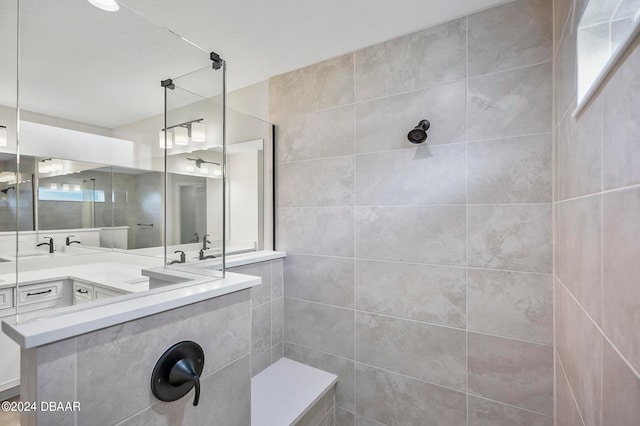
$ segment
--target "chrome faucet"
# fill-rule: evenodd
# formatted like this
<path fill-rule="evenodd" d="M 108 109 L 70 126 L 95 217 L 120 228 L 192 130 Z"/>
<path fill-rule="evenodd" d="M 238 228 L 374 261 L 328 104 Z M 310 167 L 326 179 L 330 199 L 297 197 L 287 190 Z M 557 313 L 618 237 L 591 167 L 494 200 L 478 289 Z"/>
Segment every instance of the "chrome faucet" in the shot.
<path fill-rule="evenodd" d="M 66 246 L 68 246 L 74 243 L 81 244 L 81 241 L 77 241 L 77 240 L 72 241 L 69 239 L 74 237 L 74 235 L 70 235 L 66 237 Z"/>
<path fill-rule="evenodd" d="M 174 252 L 175 253 L 180 253 L 180 259 L 178 260 L 174 260 L 168 263 L 168 265 L 176 264 L 177 263 L 181 264 L 186 262 L 186 256 L 184 251 L 179 250 Z"/>
<path fill-rule="evenodd" d="M 213 259 L 217 256 L 211 255 L 204 256 L 204 250 L 206 249 L 201 249 L 199 252 L 199 260 L 212 259 Z"/>
<path fill-rule="evenodd" d="M 50 254 L 54 253 L 54 242 L 52 237 L 43 237 L 46 239 L 48 238 L 50 240 L 47 242 L 40 243 L 35 247 L 39 247 L 45 245 L 49 245 L 49 252 Z"/>
<path fill-rule="evenodd" d="M 211 243 L 212 242 L 207 239 L 207 236 L 209 236 L 209 234 L 205 234 L 203 237 L 203 243 L 202 250 L 206 250 L 210 247 L 207 247 L 207 243 Z"/>

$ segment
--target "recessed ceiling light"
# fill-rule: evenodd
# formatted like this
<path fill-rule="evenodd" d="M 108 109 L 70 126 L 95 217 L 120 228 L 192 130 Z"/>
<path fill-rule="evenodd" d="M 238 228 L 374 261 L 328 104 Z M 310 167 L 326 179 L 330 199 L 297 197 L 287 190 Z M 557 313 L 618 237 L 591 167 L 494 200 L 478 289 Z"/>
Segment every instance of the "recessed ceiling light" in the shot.
<path fill-rule="evenodd" d="M 88 0 L 91 4 L 98 8 L 106 11 L 113 12 L 118 11 L 120 7 L 119 7 L 118 3 L 114 0 Z"/>

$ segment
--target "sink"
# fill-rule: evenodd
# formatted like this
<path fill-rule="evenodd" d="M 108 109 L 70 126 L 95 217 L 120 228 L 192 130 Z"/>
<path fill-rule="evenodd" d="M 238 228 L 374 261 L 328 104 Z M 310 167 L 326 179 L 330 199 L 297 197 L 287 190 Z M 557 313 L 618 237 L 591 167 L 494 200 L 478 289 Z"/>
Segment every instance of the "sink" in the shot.
<path fill-rule="evenodd" d="M 26 252 L 18 252 L 17 258 L 18 256 L 18 258 L 27 257 L 28 257 L 49 256 L 50 254 L 51 253 L 40 251 L 30 251 Z"/>

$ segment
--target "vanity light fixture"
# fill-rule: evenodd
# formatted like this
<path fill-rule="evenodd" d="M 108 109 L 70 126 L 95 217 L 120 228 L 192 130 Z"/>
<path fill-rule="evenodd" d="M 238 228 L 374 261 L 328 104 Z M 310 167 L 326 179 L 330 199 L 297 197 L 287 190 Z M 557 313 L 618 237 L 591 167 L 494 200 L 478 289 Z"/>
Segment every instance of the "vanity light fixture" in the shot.
<path fill-rule="evenodd" d="M 165 132 L 166 131 L 162 130 L 159 133 L 159 144 L 160 148 L 165 149 L 169 149 L 173 147 L 173 132 L 172 130 L 168 130 L 166 134 L 166 141 L 165 140 Z"/>
<path fill-rule="evenodd" d="M 110 12 L 114 12 L 118 11 L 120 7 L 119 7 L 118 3 L 114 0 L 88 0 L 89 4 L 90 3 L 94 6 L 102 10 Z"/>
<path fill-rule="evenodd" d="M 62 159 L 55 159 L 50 158 L 41 160 L 38 164 L 38 173 L 48 173 L 55 172 L 63 170 Z"/>
<path fill-rule="evenodd" d="M 0 147 L 6 147 L 7 145 L 7 130 L 6 126 L 4 126 L 0 125 Z"/>
<path fill-rule="evenodd" d="M 183 146 L 188 145 L 189 139 L 189 132 L 187 128 L 185 127 L 177 127 L 173 129 L 174 135 L 174 141 L 175 145 L 179 145 Z"/>
<path fill-rule="evenodd" d="M 0 183 L 12 183 L 16 181 L 16 175 L 14 172 L 2 171 L 4 172 L 0 172 Z"/>
<path fill-rule="evenodd" d="M 79 184 L 75 184 L 74 187 L 74 191 L 76 192 L 80 192 L 81 190 L 81 186 Z"/>
<path fill-rule="evenodd" d="M 51 183 L 50 185 L 50 189 L 53 190 L 57 190 L 58 188 L 58 187 L 57 183 Z"/>
<path fill-rule="evenodd" d="M 192 142 L 204 142 L 206 139 L 206 129 L 204 124 L 202 123 L 203 119 L 199 119 L 193 120 L 167 127 L 168 132 L 167 137 L 167 148 L 172 148 L 174 143 L 176 145 L 187 146 L 190 138 Z M 159 132 L 159 144 L 160 148 L 165 148 L 164 133 L 164 129 Z"/>
<path fill-rule="evenodd" d="M 221 164 L 216 162 L 207 161 L 199 158 L 195 159 L 196 158 L 187 158 L 187 160 L 194 161 L 196 166 L 197 167 L 200 174 L 209 174 L 209 169 L 208 164 L 210 164 L 214 166 L 214 171 L 216 166 L 221 166 Z"/>
<path fill-rule="evenodd" d="M 70 189 L 70 188 L 69 184 L 62 184 L 62 190 L 67 191 L 71 190 Z"/>

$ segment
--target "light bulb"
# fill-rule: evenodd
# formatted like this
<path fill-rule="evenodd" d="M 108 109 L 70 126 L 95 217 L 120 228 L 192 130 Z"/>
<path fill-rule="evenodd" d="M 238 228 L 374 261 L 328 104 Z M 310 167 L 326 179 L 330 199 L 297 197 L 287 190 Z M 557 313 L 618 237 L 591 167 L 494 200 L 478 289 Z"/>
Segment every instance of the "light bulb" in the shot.
<path fill-rule="evenodd" d="M 188 145 L 188 129 L 184 127 L 177 127 L 173 129 L 174 133 L 174 141 L 176 145 Z"/>
<path fill-rule="evenodd" d="M 57 190 L 58 188 L 57 184 L 55 183 L 51 183 L 50 185 L 50 189 L 53 190 Z"/>
<path fill-rule="evenodd" d="M 206 127 L 203 123 L 199 122 L 193 122 L 195 123 L 191 123 L 191 137 L 192 141 L 197 142 L 204 142 L 206 139 Z"/>
<path fill-rule="evenodd" d="M 0 146 L 2 147 L 6 147 L 7 145 L 7 128 L 4 126 L 0 126 Z"/>
<path fill-rule="evenodd" d="M 159 147 L 165 149 L 165 148 L 169 149 L 172 148 L 173 144 L 173 132 L 170 130 L 167 131 L 166 136 L 166 148 L 165 145 L 165 132 L 161 130 L 159 133 Z"/>
<path fill-rule="evenodd" d="M 202 174 L 207 174 L 209 173 L 209 169 L 207 165 L 205 164 L 201 164 L 199 172 Z"/>

